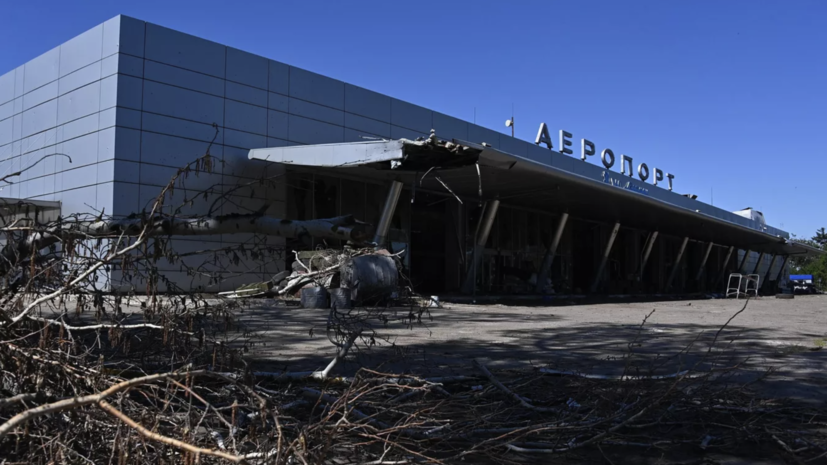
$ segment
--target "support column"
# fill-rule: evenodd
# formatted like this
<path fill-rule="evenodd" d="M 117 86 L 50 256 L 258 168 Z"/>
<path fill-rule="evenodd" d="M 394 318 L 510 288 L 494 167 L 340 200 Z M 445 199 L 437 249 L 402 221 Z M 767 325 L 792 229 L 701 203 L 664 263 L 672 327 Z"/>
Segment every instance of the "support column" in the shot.
<path fill-rule="evenodd" d="M 745 252 L 744 256 L 741 262 L 738 267 L 737 271 L 738 273 L 742 273 L 742 269 L 743 270 L 749 255 L 750 255 L 750 250 L 746 249 Z"/>
<path fill-rule="evenodd" d="M 760 287 L 763 288 L 764 284 L 769 281 L 769 278 L 777 258 L 777 254 L 772 254 L 771 260 L 767 271 L 765 274 L 763 282 L 762 282 Z"/>
<path fill-rule="evenodd" d="M 538 274 L 535 288 L 535 292 L 541 293 L 547 279 L 556 254 L 556 251 L 558 247 L 569 217 L 568 213 L 563 213 L 559 219 L 552 241 L 545 255 Z"/>
<path fill-rule="evenodd" d="M 642 281 L 644 271 L 654 244 L 658 236 L 658 231 L 653 231 L 647 241 L 641 263 L 639 272 L 637 277 L 638 281 Z"/>
<path fill-rule="evenodd" d="M 751 274 L 756 274 L 758 270 L 760 267 L 761 261 L 762 261 L 765 254 L 764 252 L 760 252 L 758 259 L 754 268 Z"/>
<path fill-rule="evenodd" d="M 714 244 L 713 242 L 710 242 L 707 247 L 695 278 L 696 281 L 700 280 L 706 265 L 709 256 Z"/>
<path fill-rule="evenodd" d="M 620 223 L 616 222 L 613 228 L 609 238 L 605 249 L 593 283 L 590 290 L 593 294 L 597 289 L 602 280 L 602 275 L 614 242 L 620 227 Z"/>
<path fill-rule="evenodd" d="M 673 281 L 675 277 L 680 266 L 683 255 L 689 239 L 688 237 L 685 237 L 682 242 L 680 247 L 674 264 L 666 285 L 665 289 L 667 292 L 671 289 Z"/>
<path fill-rule="evenodd" d="M 473 293 L 476 283 L 476 279 L 477 269 L 482 258 L 482 253 L 487 242 L 497 213 L 500 202 L 499 200 L 492 200 L 486 203 L 485 210 L 478 229 L 473 252 L 472 259 L 466 274 L 466 278 L 462 289 L 464 293 L 468 294 Z"/>
<path fill-rule="evenodd" d="M 734 250 L 734 246 L 730 246 L 727 253 L 725 258 L 720 272 L 716 280 L 716 285 L 719 284 L 724 277 L 726 273 L 732 254 Z"/>
<path fill-rule="evenodd" d="M 379 222 L 377 226 L 374 239 L 376 249 L 385 248 L 391 223 L 402 189 L 404 183 L 394 180 L 391 184 L 386 199 Z"/>
<path fill-rule="evenodd" d="M 789 257 L 789 255 L 785 255 L 783 260 L 779 271 L 776 277 L 775 281 L 778 282 L 782 276 L 783 273 Z"/>

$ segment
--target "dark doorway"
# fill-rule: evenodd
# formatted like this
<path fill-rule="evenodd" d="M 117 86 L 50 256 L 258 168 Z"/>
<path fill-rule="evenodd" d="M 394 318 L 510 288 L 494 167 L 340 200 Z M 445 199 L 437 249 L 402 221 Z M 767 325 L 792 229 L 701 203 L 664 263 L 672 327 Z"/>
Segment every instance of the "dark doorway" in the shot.
<path fill-rule="evenodd" d="M 411 210 L 411 263 L 410 277 L 416 292 L 426 294 L 443 292 L 445 288 L 446 231 L 447 221 L 453 220 L 446 217 L 445 197 L 418 192 Z"/>
<path fill-rule="evenodd" d="M 597 225 L 581 222 L 576 220 L 571 222 L 572 226 L 572 289 L 575 294 L 583 294 L 588 292 L 594 278 L 595 268 L 595 255 L 596 257 L 595 246 L 596 242 L 595 235 L 599 230 Z"/>

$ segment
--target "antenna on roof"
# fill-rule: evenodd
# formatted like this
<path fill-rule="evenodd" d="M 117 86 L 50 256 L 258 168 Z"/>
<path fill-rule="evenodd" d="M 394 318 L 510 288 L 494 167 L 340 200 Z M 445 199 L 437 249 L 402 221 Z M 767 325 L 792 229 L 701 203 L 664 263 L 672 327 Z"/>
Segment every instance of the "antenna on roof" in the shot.
<path fill-rule="evenodd" d="M 506 127 L 510 127 L 512 132 L 511 136 L 514 137 L 514 105 L 512 102 L 512 114 L 511 119 L 507 120 L 506 121 L 505 123 Z"/>

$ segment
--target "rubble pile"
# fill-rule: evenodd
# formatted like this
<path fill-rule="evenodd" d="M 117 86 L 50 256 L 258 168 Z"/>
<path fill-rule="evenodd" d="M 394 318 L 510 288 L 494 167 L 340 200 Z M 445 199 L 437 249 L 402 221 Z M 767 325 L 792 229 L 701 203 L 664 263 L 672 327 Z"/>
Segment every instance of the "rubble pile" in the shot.
<path fill-rule="evenodd" d="M 396 256 L 383 249 L 377 250 L 366 248 L 364 249 L 346 249 L 342 250 L 332 249 L 295 252 L 295 259 L 290 269 L 276 274 L 271 280 L 270 285 L 277 295 L 284 297 L 299 297 L 302 289 L 321 288 L 326 290 L 347 289 L 348 293 L 336 292 L 337 297 L 349 294 L 349 298 L 357 302 L 373 302 L 396 296 L 398 285 L 400 264 Z"/>

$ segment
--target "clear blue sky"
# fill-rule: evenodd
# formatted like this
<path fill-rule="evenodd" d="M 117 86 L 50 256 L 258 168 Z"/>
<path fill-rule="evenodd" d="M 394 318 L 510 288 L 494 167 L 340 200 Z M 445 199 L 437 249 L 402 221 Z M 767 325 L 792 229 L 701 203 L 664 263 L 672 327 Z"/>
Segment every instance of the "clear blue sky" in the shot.
<path fill-rule="evenodd" d="M 556 142 L 556 130 L 564 129 L 597 144 L 676 174 L 675 189 L 682 193 L 694 193 L 707 203 L 714 188 L 714 205 L 733 210 L 749 206 L 762 210 L 770 224 L 807 238 L 827 223 L 827 113 L 827 2 L 818 0 L 773 1 L 469 1 L 250 1 L 30 1 L 4 1 L 0 22 L 0 75 L 117 14 L 126 14 L 330 76 L 471 121 L 487 126 L 506 133 L 503 123 L 515 105 L 518 137 L 532 141 L 540 122 L 548 123 Z"/>

